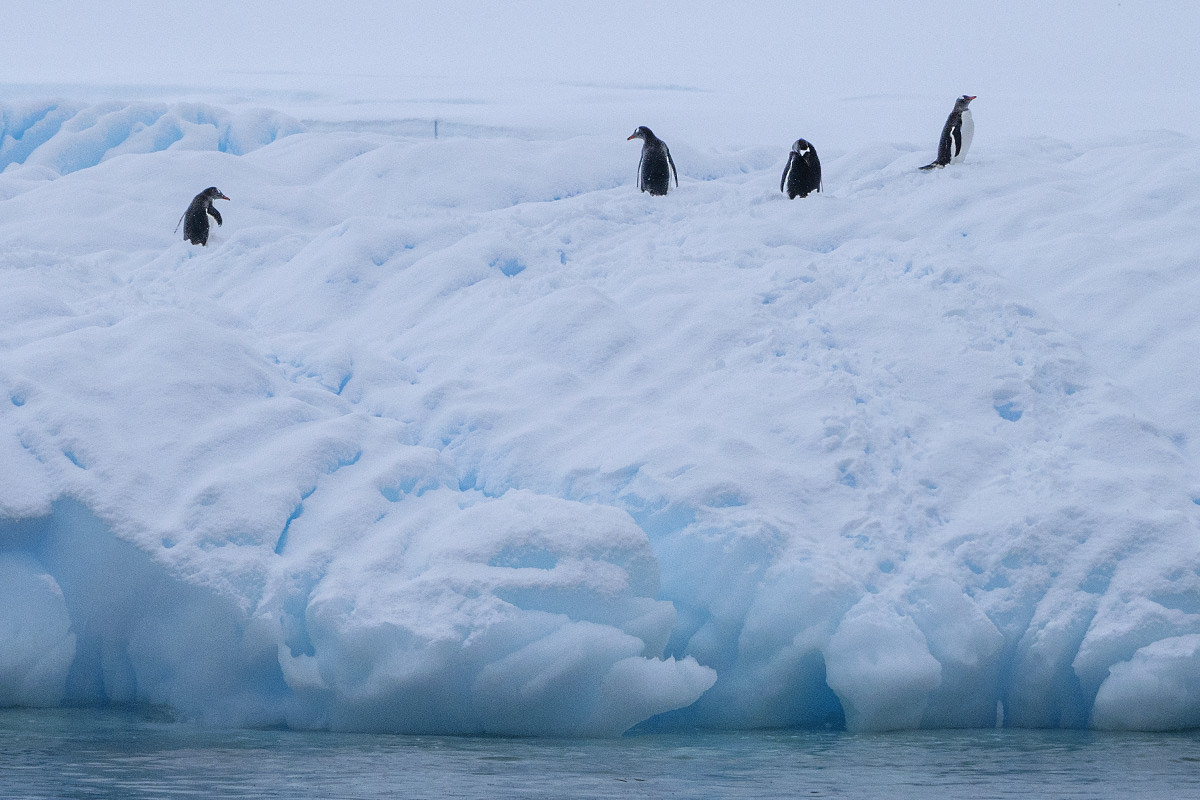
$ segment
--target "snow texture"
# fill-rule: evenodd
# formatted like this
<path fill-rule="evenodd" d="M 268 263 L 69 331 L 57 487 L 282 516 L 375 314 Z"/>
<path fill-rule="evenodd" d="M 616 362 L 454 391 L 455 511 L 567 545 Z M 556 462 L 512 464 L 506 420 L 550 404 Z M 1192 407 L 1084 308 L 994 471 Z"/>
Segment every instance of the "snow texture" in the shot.
<path fill-rule="evenodd" d="M 692 726 L 896 728 L 1010 726 L 1170 729 L 1200 726 L 1200 499 L 1195 449 L 1200 427 L 1194 372 L 1200 295 L 1200 140 L 1166 131 L 1130 133 L 1079 146 L 1052 137 L 981 137 L 965 164 L 925 174 L 934 141 L 821 147 L 826 192 L 790 202 L 777 189 L 789 142 L 714 151 L 670 135 L 682 186 L 657 199 L 635 189 L 636 149 L 620 133 L 549 137 L 451 125 L 438 140 L 409 126 L 304 125 L 279 112 L 148 101 L 94 104 L 29 100 L 0 108 L 0 706 L 153 702 L 206 722 L 347 730 L 588 736 Z M 192 247 L 170 232 L 193 194 L 212 184 L 231 196 L 208 247 Z"/>

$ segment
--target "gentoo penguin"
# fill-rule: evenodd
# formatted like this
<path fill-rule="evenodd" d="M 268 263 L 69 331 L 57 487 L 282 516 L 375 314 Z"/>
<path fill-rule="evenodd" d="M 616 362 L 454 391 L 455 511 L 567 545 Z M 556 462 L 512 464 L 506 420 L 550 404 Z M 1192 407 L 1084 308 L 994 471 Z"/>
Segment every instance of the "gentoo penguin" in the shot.
<path fill-rule="evenodd" d="M 644 142 L 639 163 L 638 184 L 641 191 L 648 192 L 652 195 L 666 195 L 670 185 L 670 177 L 674 173 L 676 186 L 678 187 L 678 176 L 667 145 L 645 126 L 639 126 L 626 140 L 640 139 Z"/>
<path fill-rule="evenodd" d="M 977 97 L 964 95 L 956 100 L 954 107 L 943 128 L 939 144 L 937 160 L 919 169 L 928 170 L 963 161 L 971 143 L 974 129 L 973 120 L 967 105 Z"/>
<path fill-rule="evenodd" d="M 788 198 L 805 197 L 810 193 L 821 191 L 821 166 L 815 148 L 804 139 L 798 139 L 792 146 L 781 180 L 780 190 L 787 192 Z"/>
<path fill-rule="evenodd" d="M 218 226 L 222 225 L 221 215 L 213 205 L 213 201 L 217 199 L 231 199 L 214 187 L 210 187 L 194 197 L 181 219 L 184 226 L 185 238 L 193 244 L 206 245 L 209 237 L 210 225 L 208 218 L 210 214 L 215 220 Z"/>

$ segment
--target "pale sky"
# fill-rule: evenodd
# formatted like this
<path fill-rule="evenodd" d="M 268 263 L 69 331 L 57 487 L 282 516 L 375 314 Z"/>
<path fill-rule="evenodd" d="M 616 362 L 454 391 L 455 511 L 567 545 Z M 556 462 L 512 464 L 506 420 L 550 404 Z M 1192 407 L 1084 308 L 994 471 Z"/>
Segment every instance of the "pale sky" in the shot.
<path fill-rule="evenodd" d="M 554 116 L 561 100 L 552 83 L 610 87 L 692 87 L 711 93 L 697 97 L 692 120 L 672 119 L 697 140 L 719 125 L 722 141 L 736 138 L 743 119 L 747 135 L 792 139 L 797 127 L 845 143 L 884 140 L 912 141 L 940 119 L 958 94 L 978 94 L 979 135 L 1049 135 L 1069 140 L 1125 130 L 1168 129 L 1200 136 L 1200 112 L 1188 89 L 1200 82 L 1200 66 L 1193 40 L 1200 25 L 1200 4 L 1138 0 L 1044 0 L 815 3 L 775 0 L 741 3 L 672 0 L 510 0 L 506 2 L 379 0 L 201 0 L 9 0 L 0 29 L 0 91 L 4 84 L 59 84 L 45 90 L 56 96 L 85 95 L 81 87 L 117 86 L 124 100 L 139 96 L 132 86 L 164 87 L 176 97 L 194 88 L 246 93 L 251 101 L 287 109 L 287 93 L 337 95 L 341 101 L 392 102 L 392 113 L 452 118 L 455 103 L 465 122 L 539 124 Z M 653 107 L 631 108 L 624 96 L 571 129 L 653 121 Z M 479 99 L 507 106 L 469 114 L 468 104 Z M 403 106 L 432 99 L 443 107 Z M 235 99 L 201 97 L 222 104 Z"/>
<path fill-rule="evenodd" d="M 509 0 L 503 3 L 470 1 L 254 0 L 9 0 L 0 32 L 0 82 L 210 83 L 238 73 L 285 72 L 343 75 L 440 75 L 688 85 L 712 88 L 761 81 L 789 81 L 846 93 L 906 91 L 941 82 L 971 84 L 978 93 L 1001 84 L 1062 85 L 1067 90 L 1118 88 L 1159 80 L 1175 86 L 1199 73 L 1193 42 L 1200 14 L 1187 4 L 1145 0 L 1076 2 L 883 2 L 868 0 L 853 3 L 747 2 Z"/>

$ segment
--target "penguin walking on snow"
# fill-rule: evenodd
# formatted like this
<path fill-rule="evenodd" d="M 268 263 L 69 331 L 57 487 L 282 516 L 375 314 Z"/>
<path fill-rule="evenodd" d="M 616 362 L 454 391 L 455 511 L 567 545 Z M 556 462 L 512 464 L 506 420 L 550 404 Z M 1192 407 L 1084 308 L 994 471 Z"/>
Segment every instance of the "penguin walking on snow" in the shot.
<path fill-rule="evenodd" d="M 937 157 L 935 161 L 919 169 L 928 170 L 962 162 L 973 138 L 974 124 L 968 105 L 976 96 L 962 95 L 956 102 L 942 130 Z"/>
<path fill-rule="evenodd" d="M 639 163 L 638 184 L 641 191 L 648 192 L 652 195 L 666 195 L 669 189 L 671 175 L 674 174 L 676 187 L 678 187 L 678 179 L 677 172 L 666 143 L 659 139 L 648 127 L 640 126 L 626 140 L 640 139 L 644 142 Z"/>
<path fill-rule="evenodd" d="M 792 146 L 787 163 L 781 178 L 780 190 L 787 193 L 789 199 L 806 196 L 812 192 L 820 192 L 822 187 L 821 165 L 814 147 L 804 139 L 798 139 Z"/>
<path fill-rule="evenodd" d="M 189 240 L 193 245 L 206 245 L 209 237 L 210 225 L 208 217 L 212 216 L 218 226 L 222 225 L 222 217 L 212 203 L 217 199 L 231 199 L 214 187 L 209 187 L 195 197 L 181 218 L 184 228 L 185 239 Z"/>

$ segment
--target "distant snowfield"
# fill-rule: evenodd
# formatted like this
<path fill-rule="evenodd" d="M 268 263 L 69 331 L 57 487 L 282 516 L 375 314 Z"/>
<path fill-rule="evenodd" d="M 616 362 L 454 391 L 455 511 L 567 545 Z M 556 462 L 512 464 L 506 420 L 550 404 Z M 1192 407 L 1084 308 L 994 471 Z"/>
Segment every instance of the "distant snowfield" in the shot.
<path fill-rule="evenodd" d="M 487 103 L 454 119 L 384 102 L 368 111 L 278 94 L 277 112 L 191 102 L 19 100 L 0 108 L 0 706 L 148 701 L 212 723 L 376 731 L 616 736 L 633 726 L 914 728 L 1008 726 L 1174 729 L 1200 726 L 1200 405 L 1193 377 L 1200 331 L 1200 141 L 1187 134 L 1133 131 L 1086 141 L 986 133 L 986 95 L 977 100 L 979 133 L 965 165 L 923 174 L 957 87 L 927 117 L 918 142 L 886 130 L 830 143 L 802 128 L 776 142 L 713 145 L 683 118 L 677 130 L 637 114 L 646 89 L 606 90 L 632 106 L 617 129 L 561 131 L 530 117 L 509 124 Z M 623 138 L 644 123 L 670 143 L 682 185 L 663 199 L 635 191 L 638 145 Z M 790 140 L 806 135 L 824 158 L 825 193 L 790 203 L 777 189 Z M 192 196 L 210 184 L 232 197 L 207 249 L 190 246 L 171 230 Z M 574 120 L 608 114 L 584 100 L 569 106 Z"/>

